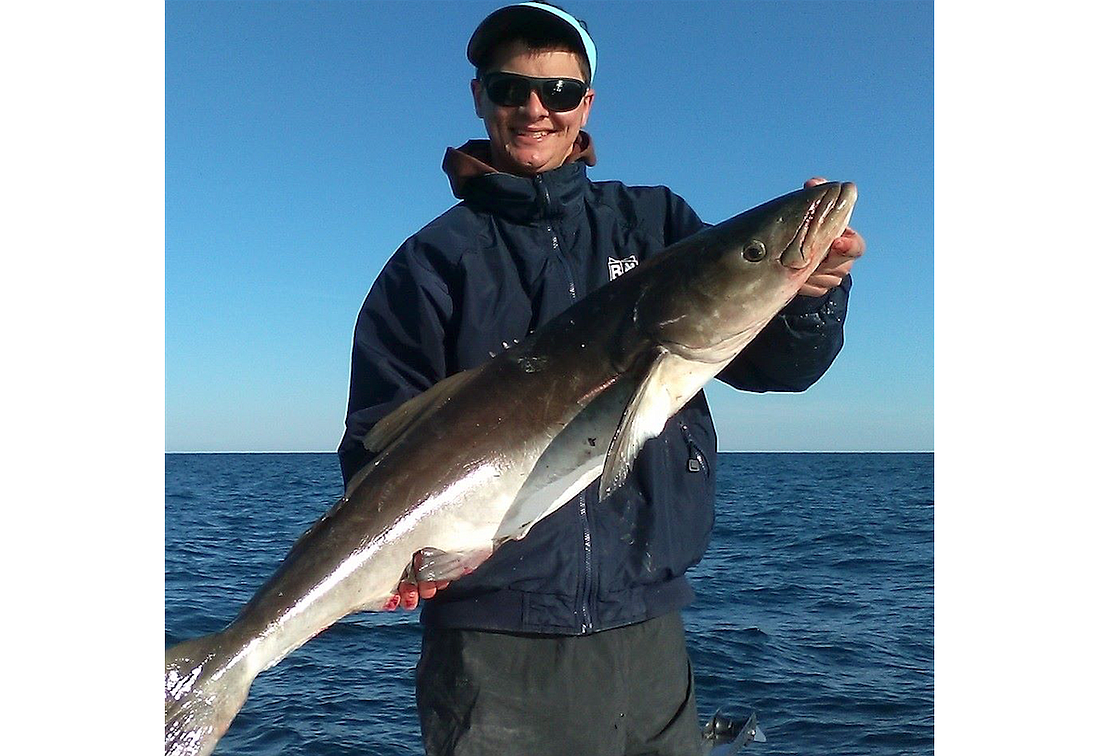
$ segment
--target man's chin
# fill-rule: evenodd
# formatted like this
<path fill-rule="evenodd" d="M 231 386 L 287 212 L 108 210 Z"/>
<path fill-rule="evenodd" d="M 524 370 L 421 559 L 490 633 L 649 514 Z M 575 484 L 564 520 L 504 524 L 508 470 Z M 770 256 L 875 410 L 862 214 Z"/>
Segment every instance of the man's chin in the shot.
<path fill-rule="evenodd" d="M 531 174 L 549 170 L 560 166 L 564 159 L 560 160 L 554 165 L 554 158 L 545 151 L 517 150 L 509 154 L 510 160 L 515 168 L 524 173 Z"/>

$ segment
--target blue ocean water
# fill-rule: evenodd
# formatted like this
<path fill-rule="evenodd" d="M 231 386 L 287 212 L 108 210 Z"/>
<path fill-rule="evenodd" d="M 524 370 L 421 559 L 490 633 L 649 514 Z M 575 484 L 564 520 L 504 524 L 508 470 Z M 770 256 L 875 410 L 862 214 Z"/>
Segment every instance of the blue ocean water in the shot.
<path fill-rule="evenodd" d="M 933 750 L 933 463 L 932 454 L 723 454 L 717 463 L 718 511 L 710 550 L 690 575 L 698 597 L 684 615 L 702 719 L 721 706 L 738 713 L 755 710 L 769 742 L 749 745 L 747 754 L 931 754 Z M 343 492 L 335 454 L 171 454 L 166 456 L 165 644 L 222 629 L 276 567 L 294 542 Z M 345 619 L 257 678 L 246 704 L 214 753 L 259 756 L 306 754 L 313 756 L 422 754 L 412 686 L 420 633 L 415 613 L 358 614 Z"/>

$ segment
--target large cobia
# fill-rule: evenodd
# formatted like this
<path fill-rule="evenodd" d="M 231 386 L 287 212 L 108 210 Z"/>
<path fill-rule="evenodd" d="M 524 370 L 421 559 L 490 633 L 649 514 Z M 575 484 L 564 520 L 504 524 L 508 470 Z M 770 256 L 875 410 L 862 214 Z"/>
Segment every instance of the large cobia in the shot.
<path fill-rule="evenodd" d="M 241 707 L 255 676 L 349 613 L 380 608 L 391 598 L 414 553 L 424 550 L 419 579 L 450 580 L 480 565 L 505 540 L 523 538 L 531 527 L 601 476 L 601 499 L 622 483 L 642 443 L 660 433 L 669 418 L 735 357 L 794 295 L 847 224 L 856 199 L 854 184 L 828 183 L 787 194 L 673 245 L 575 304 L 528 338 L 480 366 L 450 377 L 395 410 L 374 427 L 363 443 L 376 455 L 349 483 L 345 494 L 293 547 L 283 563 L 225 630 L 168 648 L 165 660 L 165 753 L 177 756 L 210 753 Z"/>

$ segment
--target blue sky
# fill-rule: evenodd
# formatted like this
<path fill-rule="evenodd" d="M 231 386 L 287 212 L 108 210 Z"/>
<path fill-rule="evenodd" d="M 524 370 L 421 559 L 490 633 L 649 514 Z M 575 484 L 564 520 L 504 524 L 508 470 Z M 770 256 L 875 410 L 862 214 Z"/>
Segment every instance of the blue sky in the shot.
<path fill-rule="evenodd" d="M 444 149 L 485 135 L 470 103 L 465 45 L 474 26 L 497 2 L 172 2 L 165 12 L 165 438 L 167 451 L 333 450 L 342 432 L 352 328 L 362 299 L 384 262 L 402 241 L 455 202 L 440 167 Z M 827 375 L 804 394 L 743 394 L 714 381 L 707 389 L 724 450 L 929 450 L 933 448 L 933 12 L 931 2 L 564 2 L 564 6 L 587 21 L 600 53 L 590 125 L 599 160 L 589 177 L 670 186 L 712 223 L 801 185 L 811 175 L 857 182 L 861 195 L 851 223 L 867 238 L 868 252 L 856 266 L 845 348 Z"/>

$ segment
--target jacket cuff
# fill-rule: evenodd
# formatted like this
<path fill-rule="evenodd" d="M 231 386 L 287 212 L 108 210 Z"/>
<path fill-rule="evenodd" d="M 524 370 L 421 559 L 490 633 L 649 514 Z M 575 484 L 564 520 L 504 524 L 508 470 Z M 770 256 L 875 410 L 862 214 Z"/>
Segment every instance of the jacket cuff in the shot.
<path fill-rule="evenodd" d="M 780 311 L 780 315 L 791 315 L 795 316 L 820 313 L 822 309 L 829 305 L 838 294 L 838 289 L 843 291 L 846 300 L 852 284 L 851 275 L 846 275 L 838 286 L 817 297 L 798 295 Z"/>

